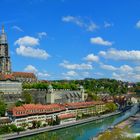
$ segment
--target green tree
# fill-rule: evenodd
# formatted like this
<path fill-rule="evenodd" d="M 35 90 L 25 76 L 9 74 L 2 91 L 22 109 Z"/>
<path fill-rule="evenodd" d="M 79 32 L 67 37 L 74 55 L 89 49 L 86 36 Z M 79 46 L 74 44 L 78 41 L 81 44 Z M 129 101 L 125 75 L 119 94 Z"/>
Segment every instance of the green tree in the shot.
<path fill-rule="evenodd" d="M 32 101 L 32 97 L 30 93 L 26 92 L 23 94 L 23 97 L 26 104 L 30 104 Z"/>
<path fill-rule="evenodd" d="M 5 105 L 4 101 L 0 100 L 0 116 L 5 116 L 6 108 L 6 103 Z"/>
<path fill-rule="evenodd" d="M 117 105 L 114 103 L 107 103 L 106 106 L 107 111 L 112 112 L 116 110 L 117 109 Z"/>
<path fill-rule="evenodd" d="M 19 99 L 15 104 L 15 106 L 22 106 L 23 105 L 23 101 L 19 101 Z"/>

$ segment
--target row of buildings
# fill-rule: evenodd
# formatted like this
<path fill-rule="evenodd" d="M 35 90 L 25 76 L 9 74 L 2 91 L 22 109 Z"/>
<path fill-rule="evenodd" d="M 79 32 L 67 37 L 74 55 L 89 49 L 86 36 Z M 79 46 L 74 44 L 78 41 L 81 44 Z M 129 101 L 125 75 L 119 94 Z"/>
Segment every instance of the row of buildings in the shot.
<path fill-rule="evenodd" d="M 52 121 L 56 121 L 58 118 L 60 122 L 60 124 L 62 124 L 70 122 L 74 122 L 79 118 L 83 117 L 83 115 L 96 115 L 105 112 L 106 110 L 105 102 L 99 101 L 95 101 L 93 102 L 80 102 L 74 103 L 56 104 L 45 105 L 37 104 L 26 104 L 22 106 L 17 107 L 13 107 L 12 109 L 8 111 L 8 116 L 13 124 L 14 124 L 19 127 L 27 125 L 25 126 L 28 127 L 32 127 L 34 121 L 35 122 L 41 122 L 42 125 L 47 125 Z"/>

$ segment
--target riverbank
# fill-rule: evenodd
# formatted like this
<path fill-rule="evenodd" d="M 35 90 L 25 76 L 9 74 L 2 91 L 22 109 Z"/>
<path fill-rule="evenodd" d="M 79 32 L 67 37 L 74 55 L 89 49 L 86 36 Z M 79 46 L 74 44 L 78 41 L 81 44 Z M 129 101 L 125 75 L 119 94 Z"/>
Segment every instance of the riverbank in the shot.
<path fill-rule="evenodd" d="M 131 116 L 123 121 L 122 121 L 119 123 L 107 129 L 106 132 L 108 130 L 112 131 L 113 130 L 116 128 L 118 128 L 123 129 L 127 127 L 127 128 L 131 128 L 133 124 L 134 125 L 137 121 L 140 121 L 140 112 L 138 113 L 137 113 Z M 140 133 L 132 133 L 127 135 L 131 136 L 129 137 L 133 137 L 140 136 Z M 105 131 L 99 134 L 95 137 L 90 140 L 98 140 L 99 137 L 102 136 L 102 135 Z"/>
<path fill-rule="evenodd" d="M 130 128 L 136 121 L 140 120 L 140 113 L 136 113 L 138 114 L 132 116 L 126 120 L 120 123 L 115 127 L 117 127 L 122 129 L 126 127 Z"/>
<path fill-rule="evenodd" d="M 64 124 L 60 125 L 50 126 L 45 127 L 32 130 L 28 130 L 18 133 L 20 134 L 14 133 L 0 136 L 2 137 L 2 139 L 7 140 L 19 138 L 23 137 L 37 134 L 45 132 L 50 131 L 61 129 L 68 127 L 72 127 L 73 126 L 82 124 L 98 120 L 102 119 L 116 115 L 121 114 L 119 113 L 123 113 L 120 111 L 116 111 L 118 112 L 115 112 L 99 116 L 92 117 L 80 120 L 77 120 L 76 122 Z"/>

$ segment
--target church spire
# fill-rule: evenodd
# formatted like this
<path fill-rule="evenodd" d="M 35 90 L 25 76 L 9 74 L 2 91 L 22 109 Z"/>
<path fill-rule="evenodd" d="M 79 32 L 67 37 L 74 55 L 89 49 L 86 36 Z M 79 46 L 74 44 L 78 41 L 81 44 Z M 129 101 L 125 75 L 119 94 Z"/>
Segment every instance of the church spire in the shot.
<path fill-rule="evenodd" d="M 0 43 L 3 44 L 7 44 L 7 37 L 4 29 L 4 25 L 2 25 L 2 29 L 0 37 Z"/>
<path fill-rule="evenodd" d="M 4 25 L 2 25 L 2 34 L 6 33 L 5 32 L 4 29 Z"/>

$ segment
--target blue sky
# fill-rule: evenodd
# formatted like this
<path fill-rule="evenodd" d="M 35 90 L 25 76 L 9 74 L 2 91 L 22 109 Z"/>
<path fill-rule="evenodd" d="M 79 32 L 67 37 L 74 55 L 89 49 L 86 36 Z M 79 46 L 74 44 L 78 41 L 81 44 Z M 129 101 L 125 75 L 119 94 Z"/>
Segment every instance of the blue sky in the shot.
<path fill-rule="evenodd" d="M 6 33 L 7 33 L 10 50 L 10 54 L 12 63 L 12 71 L 25 71 L 34 72 L 41 79 L 53 80 L 56 79 L 82 79 L 87 77 L 92 78 L 113 78 L 128 81 L 140 81 L 140 7 L 140 0 L 65 0 L 1 0 L 0 9 L 0 25 L 4 24 Z"/>

